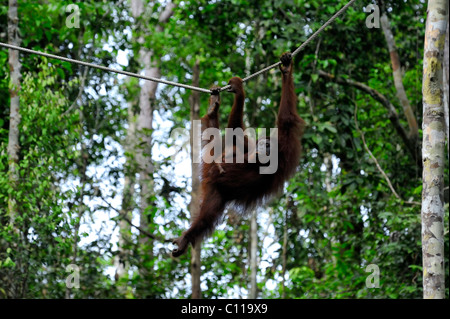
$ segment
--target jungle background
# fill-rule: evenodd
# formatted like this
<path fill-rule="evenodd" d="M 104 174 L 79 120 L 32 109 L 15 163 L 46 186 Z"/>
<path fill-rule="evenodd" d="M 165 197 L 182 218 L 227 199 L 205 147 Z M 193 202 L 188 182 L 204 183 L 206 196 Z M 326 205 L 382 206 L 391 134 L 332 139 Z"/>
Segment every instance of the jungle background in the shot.
<path fill-rule="evenodd" d="M 190 122 L 206 113 L 208 94 L 162 85 L 20 52 L 20 107 L 18 179 L 13 181 L 8 173 L 8 150 L 11 88 L 7 49 L 0 48 L 0 298 L 189 298 L 193 296 L 212 298 L 422 298 L 421 206 L 422 180 L 420 153 L 422 106 L 422 65 L 427 2 L 416 0 L 379 2 L 380 14 L 388 19 L 388 27 L 367 27 L 365 7 L 373 2 L 366 0 L 354 4 L 294 59 L 294 79 L 299 100 L 298 112 L 308 125 L 303 140 L 304 151 L 297 173 L 286 185 L 283 193 L 269 204 L 244 216 L 230 209 L 212 237 L 203 241 L 200 256 L 193 260 L 191 251 L 179 258 L 171 258 L 172 240 L 182 234 L 199 205 L 198 166 L 191 164 Z M 214 84 L 222 86 L 233 76 L 245 76 L 275 62 L 284 51 L 293 51 L 348 1 L 314 0 L 278 0 L 156 1 L 82 1 L 30 0 L 17 2 L 20 45 L 27 48 L 206 88 Z M 273 128 L 281 91 L 280 73 L 276 68 L 246 83 L 245 123 L 249 127 Z M 393 58 L 385 35 L 390 32 L 394 38 L 406 102 L 399 97 L 400 87 L 394 82 Z M 8 42 L 8 1 L 0 0 L 0 42 Z M 445 171 L 446 201 L 445 229 L 446 271 L 448 275 L 448 157 Z M 233 95 L 223 92 L 221 109 L 222 123 L 226 121 Z M 368 286 L 369 264 L 379 269 L 379 286 Z M 66 278 L 78 270 L 80 287 L 68 287 Z M 71 3 L 78 6 L 79 26 L 72 10 L 66 10 Z M 415 123 L 405 110 L 413 112 Z M 450 283 L 446 277 L 446 298 Z"/>

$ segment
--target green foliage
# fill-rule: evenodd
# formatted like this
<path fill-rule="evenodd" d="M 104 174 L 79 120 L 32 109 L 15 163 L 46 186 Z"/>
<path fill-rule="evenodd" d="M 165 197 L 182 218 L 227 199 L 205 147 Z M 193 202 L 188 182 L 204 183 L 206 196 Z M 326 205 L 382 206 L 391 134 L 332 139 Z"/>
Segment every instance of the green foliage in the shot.
<path fill-rule="evenodd" d="M 54 91 L 52 87 L 57 79 L 55 68 L 46 66 L 44 63 L 38 66 L 41 72 L 25 74 L 22 80 L 21 97 L 21 110 L 20 143 L 22 156 L 19 165 L 19 186 L 13 189 L 6 174 L 0 175 L 1 192 L 0 197 L 1 206 L 0 255 L 0 274 L 3 284 L 3 296 L 31 297 L 41 293 L 44 298 L 50 290 L 53 297 L 64 296 L 64 287 L 60 276 L 55 276 L 64 272 L 64 266 L 70 263 L 70 257 L 74 241 L 71 235 L 72 216 L 62 204 L 69 198 L 70 192 L 62 191 L 57 183 L 68 164 L 73 158 L 71 147 L 73 140 L 73 131 L 68 130 L 76 118 L 65 118 L 61 116 L 67 101 L 60 91 Z M 13 195 L 20 208 L 19 213 L 14 225 L 8 225 L 6 208 L 9 195 Z M 7 166 L 6 143 L 1 143 L 0 160 L 3 169 Z M 24 286 L 17 286 L 22 281 Z"/>
<path fill-rule="evenodd" d="M 64 62 L 21 54 L 22 68 L 19 180 L 16 186 L 8 177 L 9 84 L 8 53 L 3 48 L 0 52 L 0 270 L 0 298 L 187 298 L 191 296 L 190 254 L 175 259 L 170 257 L 169 239 L 177 237 L 188 225 L 191 178 L 184 159 L 189 158 L 188 142 L 180 145 L 170 137 L 173 129 L 190 127 L 190 91 L 168 86 L 158 86 L 152 129 L 144 132 L 152 137 L 153 164 L 151 205 L 143 211 L 149 226 L 142 231 L 138 226 L 140 190 L 134 183 L 128 199 L 122 200 L 124 177 L 136 178 L 135 150 L 126 149 L 128 106 L 138 115 L 139 80 L 128 80 L 97 70 L 89 70 Z M 367 94 L 350 87 L 329 82 L 318 75 L 318 69 L 364 83 L 387 97 L 397 109 L 402 125 L 407 126 L 393 83 L 390 58 L 382 30 L 365 28 L 364 3 L 357 2 L 295 58 L 295 81 L 299 112 L 308 125 L 303 139 L 304 153 L 297 174 L 287 183 L 283 194 L 269 205 L 258 210 L 258 296 L 264 298 L 420 298 L 422 294 L 420 206 L 410 203 L 421 199 L 421 173 L 391 123 L 386 109 Z M 247 75 L 277 61 L 282 52 L 295 49 L 348 1 L 288 1 L 222 0 L 178 1 L 173 15 L 160 33 L 156 27 L 163 3 L 149 1 L 142 19 L 132 20 L 128 1 L 78 1 L 82 20 L 80 30 L 65 27 L 66 6 L 74 1 L 19 1 L 19 22 L 23 46 L 117 68 L 118 53 L 127 53 L 127 71 L 141 72 L 136 57 L 142 45 L 152 50 L 155 64 L 165 79 L 191 84 L 194 64 L 200 65 L 200 86 L 225 85 L 230 77 Z M 202 247 L 202 293 L 204 298 L 244 298 L 248 296 L 250 279 L 249 254 L 250 249 L 249 218 L 230 209 L 224 221 Z M 421 127 L 421 84 L 425 6 L 421 1 L 388 1 L 389 17 L 404 71 L 403 81 L 407 95 Z M 278 70 L 272 70 L 246 83 L 246 126 L 269 128 L 274 126 L 281 87 Z M 402 200 L 396 198 L 364 147 L 362 137 L 355 125 L 355 108 L 358 124 L 368 146 Z M 69 263 L 80 267 L 80 289 L 70 289 L 65 286 Z M 367 288 L 367 265 L 378 265 L 380 288 Z M 232 103 L 232 95 L 223 92 L 220 121 L 225 122 Z M 15 199 L 19 212 L 14 224 L 9 224 L 8 202 L 11 197 Z M 0 30 L 7 30 L 7 4 L 0 4 Z M 129 267 L 126 276 L 114 278 L 118 259 Z M 121 245 L 128 253 L 121 256 L 118 247 L 118 227 L 123 227 L 124 241 Z M 208 95 L 201 95 L 201 116 L 206 112 Z M 120 226 L 124 221 L 121 210 L 129 211 L 128 228 Z M 448 213 L 444 224 L 448 233 Z M 448 162 L 445 182 L 448 186 Z M 444 245 L 448 252 L 448 235 Z M 135 40 L 144 37 L 144 44 Z"/>

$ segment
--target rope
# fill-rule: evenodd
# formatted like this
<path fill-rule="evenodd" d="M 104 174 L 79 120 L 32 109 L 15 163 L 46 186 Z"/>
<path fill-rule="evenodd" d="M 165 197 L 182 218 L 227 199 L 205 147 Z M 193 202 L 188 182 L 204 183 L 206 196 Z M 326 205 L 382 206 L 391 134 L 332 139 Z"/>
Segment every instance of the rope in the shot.
<path fill-rule="evenodd" d="M 85 66 L 102 70 L 109 72 L 113 72 L 137 78 L 151 81 L 184 88 L 187 89 L 205 93 L 214 94 L 227 90 L 231 85 L 227 85 L 217 90 L 211 91 L 211 90 L 185 84 L 174 82 L 153 77 L 145 76 L 130 72 L 111 68 L 95 64 L 72 59 L 29 49 L 0 42 L 0 46 L 21 51 L 28 53 L 44 56 L 52 59 L 56 59 Z M 357 0 L 351 0 L 337 12 L 292 53 L 292 57 L 296 55 L 302 50 L 324 30 L 328 26 L 350 6 Z M 278 62 L 264 68 L 242 79 L 243 83 L 263 73 L 280 65 L 280 60 Z"/>
<path fill-rule="evenodd" d="M 292 51 L 292 56 L 296 55 L 302 50 L 324 30 L 328 26 L 338 17 L 350 6 L 357 0 L 351 0 L 337 12 L 312 35 L 293 52 Z M 264 68 L 242 79 L 243 83 L 247 81 L 280 65 L 282 61 L 278 61 L 278 62 Z M 219 92 L 226 90 L 231 86 L 227 85 L 222 87 Z"/>
<path fill-rule="evenodd" d="M 28 53 L 44 56 L 49 58 L 56 59 L 77 64 L 89 67 L 95 68 L 109 72 L 113 72 L 137 78 L 152 81 L 180 87 L 205 93 L 211 93 L 211 90 L 193 86 L 174 82 L 165 80 L 158 78 L 140 75 L 135 73 L 130 72 L 111 68 L 91 63 L 76 60 L 68 58 L 46 53 L 12 45 L 0 42 L 0 46 L 6 47 L 10 49 L 14 49 Z"/>

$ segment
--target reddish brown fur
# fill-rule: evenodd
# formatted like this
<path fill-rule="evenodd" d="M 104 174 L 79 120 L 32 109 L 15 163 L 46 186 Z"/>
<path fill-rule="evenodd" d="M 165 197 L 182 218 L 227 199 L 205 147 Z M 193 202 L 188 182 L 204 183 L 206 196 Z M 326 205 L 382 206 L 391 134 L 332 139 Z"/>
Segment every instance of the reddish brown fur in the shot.
<path fill-rule="evenodd" d="M 275 174 L 260 174 L 259 169 L 261 165 L 257 163 L 203 163 L 202 168 L 202 189 L 203 199 L 200 212 L 188 230 L 179 238 L 173 242 L 178 245 L 178 249 L 174 249 L 172 253 L 175 257 L 183 254 L 190 243 L 194 244 L 198 240 L 210 234 L 220 220 L 226 205 L 231 204 L 244 211 L 262 203 L 272 195 L 279 193 L 282 189 L 285 181 L 289 179 L 294 173 L 298 164 L 302 148 L 300 141 L 304 128 L 304 122 L 296 112 L 297 98 L 295 94 L 292 72 L 291 53 L 284 53 L 281 58 L 282 63 L 280 67 L 282 74 L 282 95 L 277 119 L 278 135 L 278 168 Z M 234 102 L 228 121 L 228 127 L 245 129 L 243 125 L 243 111 L 245 95 L 241 78 L 234 77 L 230 80 L 231 90 L 235 95 Z M 202 130 L 211 127 L 219 128 L 218 110 L 220 105 L 219 95 L 211 95 L 209 112 L 202 118 Z"/>

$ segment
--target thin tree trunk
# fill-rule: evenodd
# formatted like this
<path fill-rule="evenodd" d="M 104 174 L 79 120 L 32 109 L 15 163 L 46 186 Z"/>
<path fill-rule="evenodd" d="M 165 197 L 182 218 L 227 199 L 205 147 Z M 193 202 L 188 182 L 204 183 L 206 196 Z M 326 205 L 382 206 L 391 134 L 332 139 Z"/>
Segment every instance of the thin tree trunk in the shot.
<path fill-rule="evenodd" d="M 86 206 L 84 203 L 84 193 L 87 177 L 86 173 L 88 165 L 89 154 L 86 148 L 86 144 L 84 138 L 85 134 L 83 125 L 80 125 L 78 132 L 81 151 L 79 161 L 77 165 L 79 173 L 80 191 L 75 200 L 77 203 L 77 211 L 76 222 L 74 225 L 73 235 L 74 241 L 72 247 L 72 259 L 71 263 L 77 265 L 78 249 L 79 239 L 80 241 L 79 232 L 82 218 L 86 210 Z M 88 70 L 80 66 L 79 69 L 79 73 L 81 76 L 81 84 L 78 96 L 73 103 L 75 108 L 77 101 L 81 97 Z M 80 57 L 82 53 L 84 32 L 80 32 L 78 36 L 78 47 L 77 56 Z M 85 122 L 84 114 L 82 109 L 78 109 L 80 124 Z M 65 296 L 66 300 L 71 298 L 71 288 L 66 286 Z M 69 109 L 73 109 L 71 106 Z"/>
<path fill-rule="evenodd" d="M 126 221 L 128 220 L 132 220 L 132 210 L 131 206 L 134 190 L 134 177 L 126 175 L 124 179 L 124 186 L 122 202 L 122 208 L 120 212 L 121 215 L 125 216 L 126 220 L 124 218 L 120 219 L 119 224 L 118 254 L 115 259 L 116 273 L 116 281 L 119 281 L 119 285 L 118 289 L 121 294 L 125 294 L 127 290 L 127 285 L 123 279 L 128 279 L 129 264 L 128 259 L 130 255 L 130 251 L 127 247 L 131 242 L 131 225 Z"/>
<path fill-rule="evenodd" d="M 287 267 L 287 254 L 288 234 L 287 224 L 288 222 L 288 209 L 286 209 L 284 216 L 283 236 L 282 257 L 282 274 L 281 272 L 282 278 L 282 289 L 281 298 L 284 299 L 286 298 L 286 294 L 285 287 L 286 289 L 285 279 Z M 288 197 L 288 204 L 289 202 L 289 198 L 291 197 Z"/>
<path fill-rule="evenodd" d="M 409 136 L 417 145 L 418 131 L 418 125 L 415 114 L 411 107 L 410 103 L 407 97 L 402 81 L 403 79 L 400 60 L 396 46 L 394 37 L 392 31 L 390 27 L 390 23 L 384 9 L 382 11 L 382 15 L 380 20 L 382 28 L 388 47 L 390 55 L 393 72 L 394 83 L 396 90 L 397 96 L 403 108 L 404 113 L 408 123 L 409 129 Z"/>
<path fill-rule="evenodd" d="M 116 279 L 119 283 L 118 289 L 121 294 L 125 295 L 127 291 L 126 279 L 128 278 L 129 264 L 128 259 L 130 255 L 130 250 L 125 247 L 131 243 L 131 224 L 127 221 L 132 221 L 133 202 L 134 194 L 136 166 L 133 156 L 127 156 L 126 166 L 124 170 L 124 186 L 122 198 L 122 204 L 120 212 L 119 231 L 118 249 L 119 253 L 115 258 L 116 274 Z M 128 154 L 135 152 L 136 120 L 133 110 L 133 103 L 128 103 L 128 128 L 124 148 Z"/>
<path fill-rule="evenodd" d="M 447 155 L 448 159 L 450 155 L 449 148 L 450 143 L 449 134 L 449 32 L 450 34 L 449 25 L 449 19 L 447 16 L 447 28 L 445 42 L 443 66 L 444 72 L 443 77 L 444 99 L 444 110 L 446 127 L 447 147 Z"/>
<path fill-rule="evenodd" d="M 152 175 L 154 167 L 153 168 L 151 153 L 152 139 L 151 135 L 152 129 L 155 96 L 158 83 L 150 81 L 146 81 L 142 83 L 139 98 L 139 113 L 137 121 L 137 142 L 139 146 L 136 150 L 136 155 L 138 166 L 140 193 L 140 228 L 147 230 L 151 222 L 149 219 L 148 208 L 154 205 L 152 201 L 153 193 L 153 182 Z M 138 60 L 144 71 L 145 76 L 160 78 L 160 70 L 156 62 L 153 51 L 146 48 L 144 36 L 140 36 L 136 41 L 141 45 Z M 174 3 L 168 3 L 163 11 L 160 15 L 158 23 L 156 27 L 156 32 L 163 32 L 163 26 L 168 20 L 173 13 Z M 137 20 L 143 16 L 145 11 L 143 0 L 131 0 L 131 9 L 133 17 Z M 140 238 L 140 243 L 145 259 L 151 259 L 153 254 L 152 244 L 149 240 L 148 236 L 142 235 Z M 141 24 L 142 31 L 146 30 L 145 21 Z M 145 275 L 146 271 L 141 268 L 141 274 Z"/>
<path fill-rule="evenodd" d="M 139 108 L 136 126 L 136 159 L 139 178 L 138 182 L 140 187 L 140 201 L 139 205 L 140 217 L 140 228 L 148 231 L 149 222 L 147 215 L 147 208 L 152 205 L 151 198 L 153 187 L 153 180 L 150 178 L 153 170 L 151 151 L 151 133 L 153 117 L 153 106 L 151 103 L 155 98 L 157 83 L 148 81 L 142 81 L 141 85 L 138 104 Z M 136 41 L 141 47 L 137 59 L 146 76 L 159 77 L 159 69 L 152 64 L 152 52 L 147 49 L 144 44 L 144 36 L 140 36 Z M 144 29 L 145 21 L 138 21 L 144 14 L 145 10 L 143 0 L 131 0 L 131 8 L 132 14 L 136 21 L 136 29 L 140 28 Z M 153 255 L 153 250 L 148 237 L 141 233 L 139 239 L 141 254 L 144 260 L 151 260 Z M 141 267 L 139 272 L 143 280 L 147 275 L 149 270 Z M 142 29 L 137 32 L 144 32 Z"/>
<path fill-rule="evenodd" d="M 423 147 L 422 151 L 423 165 L 422 221 L 423 278 L 423 293 L 425 299 L 445 299 L 444 221 L 444 176 L 445 154 L 445 129 L 443 91 L 443 70 L 442 66 L 448 13 L 448 0 L 429 0 L 428 4 L 423 65 L 423 82 L 422 86 L 423 100 Z"/>
<path fill-rule="evenodd" d="M 314 116 L 315 107 L 312 89 L 312 85 L 313 83 L 312 78 L 311 76 L 307 86 L 308 98 L 309 105 L 310 109 L 310 113 Z M 317 63 L 319 55 L 320 46 L 321 44 L 322 38 L 319 37 L 316 47 L 315 51 L 315 55 L 312 67 L 312 73 L 316 72 Z"/>
<path fill-rule="evenodd" d="M 87 207 L 84 204 L 84 190 L 86 185 L 87 175 L 86 175 L 88 164 L 88 159 L 89 155 L 86 149 L 86 145 L 83 140 L 84 136 L 83 126 L 81 124 L 79 134 L 79 139 L 81 144 L 80 161 L 78 165 L 79 176 L 80 180 L 80 189 L 79 194 L 76 199 L 78 203 L 77 210 L 76 222 L 74 226 L 73 236 L 74 240 L 72 247 L 72 258 L 71 263 L 77 265 L 78 249 L 79 239 L 79 231 L 81 223 L 82 218 Z M 71 298 L 71 288 L 66 286 L 65 296 L 66 300 Z M 82 110 L 79 110 L 80 122 L 81 123 L 84 121 Z"/>
<path fill-rule="evenodd" d="M 16 191 L 19 181 L 19 174 L 18 170 L 20 151 L 19 135 L 20 135 L 19 127 L 21 119 L 20 109 L 21 69 L 21 64 L 19 58 L 19 51 L 8 49 L 8 62 L 10 73 L 10 83 L 12 86 L 10 90 L 10 115 L 8 144 L 7 148 L 8 160 L 8 176 L 10 185 L 13 191 L 8 196 L 8 211 L 10 224 L 14 232 L 19 236 L 19 226 L 14 224 L 20 213 L 19 199 L 15 197 Z M 13 298 L 24 298 L 27 290 L 28 265 L 28 253 L 22 250 L 26 247 L 27 236 L 25 236 L 27 229 L 23 229 L 20 233 L 20 238 L 22 242 L 22 248 L 16 243 L 12 241 L 11 245 L 14 250 L 18 249 L 23 251 L 18 253 L 17 264 L 18 273 L 12 272 L 19 275 L 20 280 L 16 280 L 12 279 L 12 294 Z M 21 40 L 19 33 L 18 4 L 17 0 L 9 0 L 8 15 L 8 42 L 13 45 L 20 46 Z"/>
<path fill-rule="evenodd" d="M 250 288 L 249 299 L 256 299 L 258 292 L 257 284 L 258 258 L 258 237 L 257 232 L 258 228 L 257 221 L 257 214 L 255 208 L 251 214 L 250 237 Z"/>
<path fill-rule="evenodd" d="M 139 114 L 137 120 L 137 140 L 138 144 L 136 151 L 137 155 L 140 191 L 140 227 L 147 230 L 149 225 L 147 208 L 153 205 L 151 198 L 153 194 L 153 183 L 152 174 L 154 170 L 151 153 L 152 141 L 153 113 L 154 107 L 152 103 L 155 99 L 155 95 L 157 87 L 157 82 L 144 81 L 141 87 L 139 98 Z M 160 78 L 160 73 L 159 68 L 152 66 L 152 52 L 142 46 L 139 56 L 139 60 L 144 69 L 145 76 Z M 145 245 L 150 244 L 149 239 L 145 236 L 141 236 L 140 241 L 141 245 Z"/>
<path fill-rule="evenodd" d="M 324 164 L 326 168 L 326 172 L 325 181 L 326 190 L 329 194 L 332 190 L 332 178 L 333 174 L 332 173 L 333 168 L 332 159 L 332 155 L 328 152 L 324 154 Z M 333 201 L 334 202 L 332 197 L 329 197 L 330 206 L 331 205 L 333 205 Z"/>
<path fill-rule="evenodd" d="M 256 299 L 258 294 L 257 281 L 257 275 L 258 267 L 257 263 L 258 257 L 258 237 L 257 232 L 258 230 L 256 210 L 253 208 L 250 219 L 250 245 L 249 256 L 250 278 L 250 289 L 248 293 L 248 299 Z M 246 74 L 250 73 L 251 61 L 250 54 L 246 54 L 245 66 Z M 262 100 L 259 96 L 254 102 L 256 106 L 260 105 Z M 256 77 L 256 87 L 258 87 L 258 83 L 263 75 Z M 258 24 L 254 30 L 261 30 Z M 258 37 L 264 33 L 257 32 Z M 254 108 L 259 110 L 259 107 Z"/>
<path fill-rule="evenodd" d="M 191 165 L 192 176 L 191 180 L 192 185 L 191 196 L 191 201 L 189 205 L 189 209 L 191 214 L 191 222 L 198 216 L 200 209 L 201 190 L 200 183 L 200 172 L 199 159 L 195 159 L 194 156 L 200 156 L 194 150 L 194 143 L 200 144 L 200 140 L 194 140 L 193 135 L 195 123 L 194 121 L 199 120 L 200 102 L 200 94 L 196 91 L 192 91 L 190 98 L 190 108 L 191 106 L 190 115 L 191 127 L 190 131 Z M 195 244 L 191 251 L 191 263 L 192 299 L 201 299 L 201 289 L 200 285 L 201 281 L 201 240 L 198 240 Z M 195 63 L 193 70 L 193 75 L 192 86 L 199 86 L 200 69 L 198 59 Z"/>
<path fill-rule="evenodd" d="M 10 71 L 10 75 L 12 87 L 10 90 L 10 112 L 9 135 L 7 150 L 8 155 L 9 173 L 9 179 L 11 186 L 15 189 L 19 179 L 18 169 L 20 145 L 19 144 L 19 127 L 21 119 L 20 112 L 20 105 L 19 94 L 21 86 L 20 82 L 21 76 L 21 64 L 19 60 L 19 51 L 10 49 L 8 51 L 9 56 L 8 61 Z M 19 36 L 18 23 L 18 5 L 17 0 L 9 0 L 8 19 L 8 43 L 16 46 L 20 46 L 21 40 Z M 16 200 L 14 197 L 15 192 L 11 192 L 8 201 L 8 209 L 10 222 L 13 226 L 18 213 L 18 209 Z"/>

